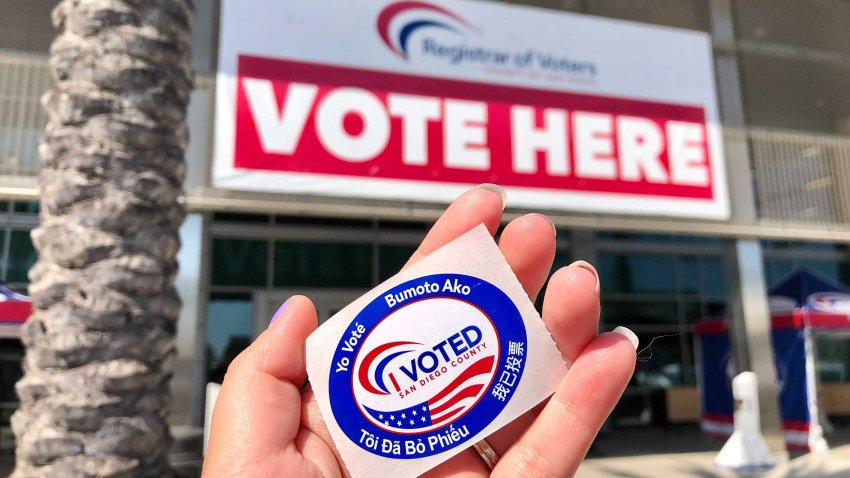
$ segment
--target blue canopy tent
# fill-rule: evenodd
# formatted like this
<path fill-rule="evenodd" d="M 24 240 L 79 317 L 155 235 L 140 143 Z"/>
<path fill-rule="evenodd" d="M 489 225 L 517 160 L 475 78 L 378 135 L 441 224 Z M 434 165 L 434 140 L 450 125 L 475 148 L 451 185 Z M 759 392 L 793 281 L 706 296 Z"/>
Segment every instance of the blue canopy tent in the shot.
<path fill-rule="evenodd" d="M 784 436 L 789 447 L 810 450 L 826 450 L 826 446 L 818 413 L 817 380 L 815 369 L 814 334 L 850 334 L 850 289 L 821 276 L 807 268 L 799 268 L 770 288 L 768 292 L 771 309 L 772 339 Z M 702 411 L 701 426 L 706 434 L 722 438 L 731 435 L 733 428 L 733 403 L 730 380 L 738 372 L 731 349 L 727 319 L 703 320 L 694 326 L 698 339 L 699 381 Z"/>
<path fill-rule="evenodd" d="M 20 334 L 20 327 L 26 321 L 30 314 L 32 305 L 29 297 L 16 293 L 0 283 L 0 338 L 17 338 Z"/>

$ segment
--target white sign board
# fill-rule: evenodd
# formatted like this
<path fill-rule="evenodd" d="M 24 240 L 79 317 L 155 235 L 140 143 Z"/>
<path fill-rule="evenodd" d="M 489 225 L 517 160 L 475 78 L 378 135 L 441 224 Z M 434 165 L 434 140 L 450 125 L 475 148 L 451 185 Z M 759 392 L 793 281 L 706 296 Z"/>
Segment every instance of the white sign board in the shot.
<path fill-rule="evenodd" d="M 481 1 L 364 1 L 223 0 L 217 94 L 214 185 L 221 188 L 348 197 L 447 202 L 474 183 L 495 182 L 508 188 L 513 206 L 589 212 L 676 216 L 726 219 L 729 213 L 709 36 L 701 33 Z"/>

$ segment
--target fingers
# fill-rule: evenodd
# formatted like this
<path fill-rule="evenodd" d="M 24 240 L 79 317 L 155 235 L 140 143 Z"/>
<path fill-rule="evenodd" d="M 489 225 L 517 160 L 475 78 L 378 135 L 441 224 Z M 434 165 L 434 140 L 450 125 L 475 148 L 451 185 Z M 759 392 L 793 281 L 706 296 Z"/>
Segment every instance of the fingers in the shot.
<path fill-rule="evenodd" d="M 504 208 L 506 195 L 501 187 L 490 184 L 484 184 L 466 192 L 453 202 L 436 222 L 418 248 L 407 263 L 405 268 L 423 258 L 442 246 L 478 225 L 484 223 L 492 235 L 496 233 L 501 220 L 501 215 Z"/>
<path fill-rule="evenodd" d="M 499 247 L 517 278 L 532 301 L 534 301 L 549 274 L 556 251 L 555 234 L 554 226 L 548 218 L 540 214 L 528 214 L 510 222 L 501 233 Z"/>
<path fill-rule="evenodd" d="M 599 291 L 599 282 L 597 273 L 591 265 L 583 261 L 578 261 L 555 272 L 549 281 L 543 305 L 543 319 L 548 329 L 567 364 L 571 365 L 582 350 L 596 337 L 600 312 Z"/>
<path fill-rule="evenodd" d="M 571 365 L 582 350 L 596 337 L 600 310 L 598 280 L 594 268 L 584 261 L 579 261 L 556 271 L 549 281 L 543 306 L 543 320 L 567 364 Z M 542 407 L 539 406 L 525 413 L 487 438 L 496 453 L 502 454 L 506 452 L 535 420 Z M 531 278 L 527 277 L 524 286 L 529 290 Z M 502 235 L 502 242 L 505 241 L 506 228 Z M 554 237 L 550 231 L 551 240 L 554 249 Z M 551 258 L 545 269 L 550 269 Z"/>
<path fill-rule="evenodd" d="M 306 338 L 317 326 L 316 311 L 309 299 L 298 296 L 290 299 L 275 321 L 246 349 L 233 361 L 228 369 L 213 413 L 210 439 L 205 469 L 220 470 L 236 470 L 248 463 L 277 458 L 285 451 L 291 453 L 294 448 L 290 447 L 298 431 L 301 405 L 300 388 L 306 378 L 304 346 Z"/>
<path fill-rule="evenodd" d="M 468 448 L 454 457 L 430 470 L 421 476 L 421 478 L 485 478 L 490 476 L 490 471 L 484 463 L 476 451 L 472 448 Z"/>
<path fill-rule="evenodd" d="M 318 322 L 315 308 L 310 300 L 303 296 L 294 296 L 287 301 L 265 331 L 244 351 L 232 362 L 225 379 L 232 374 L 240 374 L 258 372 L 268 374 L 280 380 L 288 381 L 300 388 L 306 379 L 305 344 L 306 338 L 317 326 Z"/>
<path fill-rule="evenodd" d="M 636 336 L 633 343 L 630 338 L 618 333 L 606 333 L 593 340 L 580 354 L 549 402 L 532 425 L 501 459 L 494 472 L 494 476 L 573 476 L 601 426 L 622 394 L 634 370 L 636 358 Z"/>

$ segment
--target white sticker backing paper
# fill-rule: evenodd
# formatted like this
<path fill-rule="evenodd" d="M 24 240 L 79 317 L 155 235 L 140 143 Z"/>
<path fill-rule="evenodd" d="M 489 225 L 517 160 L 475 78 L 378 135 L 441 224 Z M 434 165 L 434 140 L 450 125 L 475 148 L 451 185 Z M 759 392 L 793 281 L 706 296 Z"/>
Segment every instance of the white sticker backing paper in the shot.
<path fill-rule="evenodd" d="M 380 476 L 411 477 L 421 474 L 488 436 L 552 394 L 566 370 L 562 357 L 541 319 L 484 225 L 480 225 L 368 292 L 331 318 L 307 339 L 307 369 L 319 407 L 336 446 L 352 477 Z"/>

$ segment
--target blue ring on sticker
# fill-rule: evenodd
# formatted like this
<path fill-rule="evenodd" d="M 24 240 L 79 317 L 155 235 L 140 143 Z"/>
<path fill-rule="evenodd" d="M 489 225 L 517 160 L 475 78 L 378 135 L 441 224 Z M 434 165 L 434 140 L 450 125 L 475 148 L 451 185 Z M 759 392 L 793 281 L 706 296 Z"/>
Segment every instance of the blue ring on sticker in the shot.
<path fill-rule="evenodd" d="M 522 316 L 513 301 L 499 288 L 482 279 L 462 274 L 435 274 L 414 279 L 393 287 L 366 305 L 345 330 L 335 350 L 330 372 L 329 391 L 332 412 L 341 429 L 352 442 L 370 453 L 393 459 L 415 459 L 442 453 L 463 445 L 489 425 L 509 403 L 518 388 L 525 366 L 527 335 Z M 404 337 L 405 329 L 397 324 L 389 325 L 400 330 L 390 333 L 392 338 L 368 340 L 371 334 L 393 320 L 384 321 L 408 306 L 432 299 L 447 299 L 459 301 L 456 306 L 443 300 L 443 306 L 465 309 L 472 322 L 444 332 L 445 339 L 436 343 L 420 343 L 416 337 Z M 421 384 L 423 389 L 433 380 L 434 386 L 405 402 L 404 392 L 410 387 L 399 384 L 406 379 L 415 389 Z M 495 337 L 497 350 L 493 352 L 493 343 L 484 337 Z"/>

